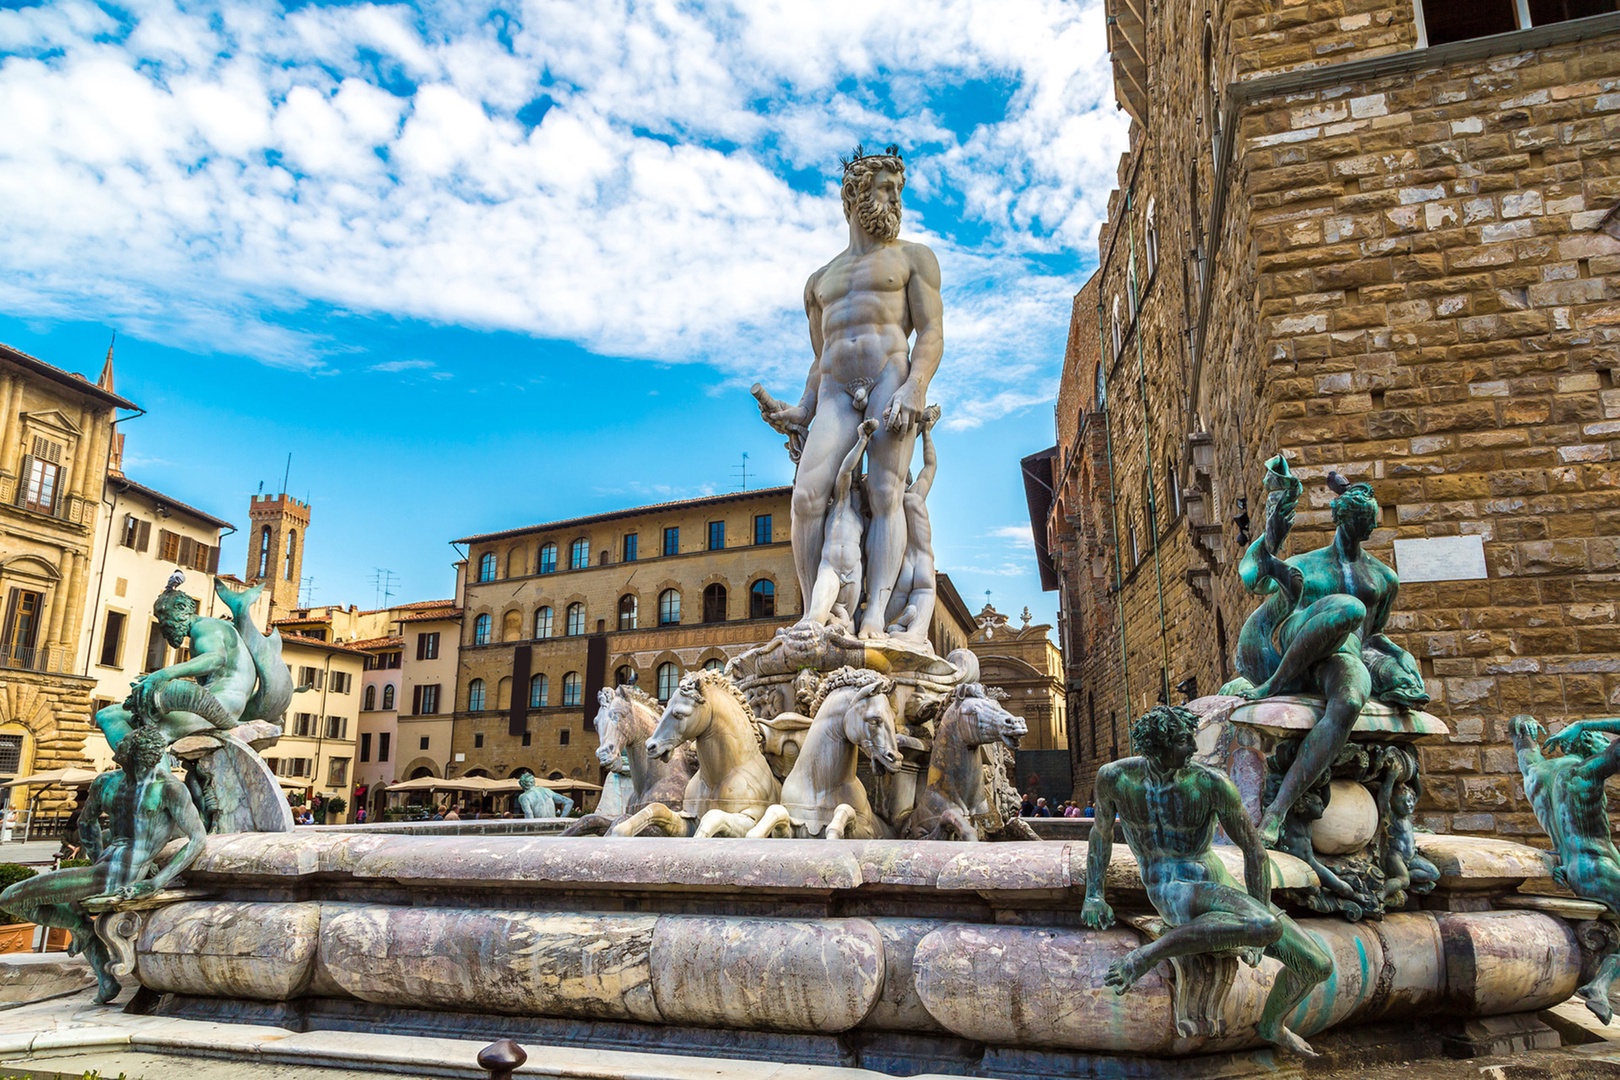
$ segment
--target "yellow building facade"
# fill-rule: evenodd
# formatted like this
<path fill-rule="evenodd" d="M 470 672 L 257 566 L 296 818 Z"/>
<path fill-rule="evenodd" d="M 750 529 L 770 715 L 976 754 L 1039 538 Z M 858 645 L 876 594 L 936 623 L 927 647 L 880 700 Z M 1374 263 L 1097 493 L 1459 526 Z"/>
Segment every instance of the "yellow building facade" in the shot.
<path fill-rule="evenodd" d="M 82 674 L 80 651 L 87 587 L 92 575 L 96 525 L 118 413 L 139 407 L 112 391 L 110 353 L 99 384 L 0 344 L 0 780 L 39 771 L 82 764 L 81 749 L 91 729 L 91 701 L 95 680 Z M 65 809 L 72 795 L 59 787 L 44 790 L 39 808 L 47 813 Z M 28 800 L 28 790 L 0 788 L 0 797 L 20 806 Z"/>
<path fill-rule="evenodd" d="M 526 767 L 541 776 L 597 780 L 595 717 L 597 689 L 634 678 L 644 690 L 666 700 L 682 672 L 720 664 L 799 618 L 802 608 L 789 539 L 791 488 L 778 487 L 624 510 L 461 539 L 468 549 L 461 588 L 464 596 L 452 749 L 447 775 L 481 774 L 503 779 Z"/>

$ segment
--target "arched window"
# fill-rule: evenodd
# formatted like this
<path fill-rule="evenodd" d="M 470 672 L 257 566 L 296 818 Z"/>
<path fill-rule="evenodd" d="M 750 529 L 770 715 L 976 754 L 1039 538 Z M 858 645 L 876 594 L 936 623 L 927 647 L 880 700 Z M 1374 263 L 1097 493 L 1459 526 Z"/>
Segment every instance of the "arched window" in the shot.
<path fill-rule="evenodd" d="M 548 706 L 549 698 L 549 684 L 547 676 L 543 674 L 536 674 L 531 677 L 529 685 L 529 708 L 542 708 Z"/>
<path fill-rule="evenodd" d="M 674 589 L 667 589 L 660 593 L 658 603 L 658 625 L 663 626 L 680 624 L 681 619 L 681 612 L 680 593 Z"/>
<path fill-rule="evenodd" d="M 1215 69 L 1213 31 L 1211 23 L 1205 19 L 1202 52 L 1204 75 L 1203 110 L 1205 122 L 1204 126 L 1209 133 L 1211 141 L 1211 159 L 1215 167 L 1220 166 L 1222 134 L 1220 121 L 1218 77 Z"/>
<path fill-rule="evenodd" d="M 1096 367 L 1095 382 L 1096 411 L 1105 411 L 1108 403 L 1107 394 L 1106 369 L 1104 365 L 1100 363 Z"/>
<path fill-rule="evenodd" d="M 761 579 L 750 586 L 750 619 L 772 618 L 776 615 L 774 589 L 774 583 L 767 579 Z"/>
<path fill-rule="evenodd" d="M 1156 200 L 1150 199 L 1147 206 L 1145 216 L 1144 245 L 1146 278 L 1150 282 L 1156 274 L 1159 258 L 1159 243 L 1156 222 Z"/>
<path fill-rule="evenodd" d="M 474 620 L 474 635 L 473 644 L 481 645 L 490 643 L 492 631 L 492 617 L 488 614 L 481 614 Z"/>
<path fill-rule="evenodd" d="M 707 623 L 725 622 L 727 615 L 727 591 L 724 585 L 716 583 L 705 587 L 703 594 L 703 613 L 702 622 Z"/>
<path fill-rule="evenodd" d="M 569 569 L 581 569 L 589 567 L 589 539 L 581 537 L 575 540 L 571 545 L 569 563 Z"/>
<path fill-rule="evenodd" d="M 585 605 L 581 602 L 573 602 L 566 610 L 565 636 L 577 636 L 585 633 Z"/>
<path fill-rule="evenodd" d="M 375 685 L 367 685 L 364 691 L 362 709 L 368 711 L 373 711 L 376 707 L 376 689 Z"/>
<path fill-rule="evenodd" d="M 1121 298 L 1116 294 L 1113 298 L 1112 306 L 1111 327 L 1112 354 L 1116 356 L 1122 351 L 1124 329 L 1121 314 Z"/>
<path fill-rule="evenodd" d="M 724 666 L 724 661 L 719 658 L 711 658 L 704 662 L 702 666 L 703 670 L 721 670 Z"/>
<path fill-rule="evenodd" d="M 487 552 L 479 559 L 478 579 L 479 583 L 494 581 L 496 577 L 496 555 L 492 552 Z"/>
<path fill-rule="evenodd" d="M 638 601 L 636 596 L 632 594 L 626 594 L 618 600 L 618 630 L 635 630 L 637 626 Z"/>
<path fill-rule="evenodd" d="M 668 702 L 675 692 L 679 679 L 677 667 L 673 662 L 665 662 L 657 667 L 656 688 L 656 696 L 658 701 L 662 703 Z"/>
<path fill-rule="evenodd" d="M 383 689 L 382 702 L 382 709 L 385 711 L 392 711 L 395 707 L 395 688 L 393 684 L 386 684 Z"/>
<path fill-rule="evenodd" d="M 295 579 L 295 570 L 297 535 L 296 530 L 288 529 L 285 560 L 284 579 L 290 581 Z"/>
<path fill-rule="evenodd" d="M 1159 530 L 1158 511 L 1158 504 L 1153 485 L 1153 479 L 1150 472 L 1144 472 L 1142 477 L 1143 501 L 1146 546 L 1150 551 L 1155 549 Z"/>
<path fill-rule="evenodd" d="M 551 606 L 542 606 L 535 611 L 534 618 L 534 627 L 533 636 L 535 640 L 550 638 L 553 632 L 553 614 Z"/>
<path fill-rule="evenodd" d="M 1130 566 L 1135 567 L 1140 561 L 1140 548 L 1137 521 L 1134 514 L 1134 509 L 1127 505 L 1126 509 L 1128 540 L 1128 551 L 1130 559 Z"/>
<path fill-rule="evenodd" d="M 474 679 L 469 683 L 468 692 L 468 702 L 467 707 L 469 711 L 482 711 L 485 706 L 485 682 L 481 679 Z"/>
<path fill-rule="evenodd" d="M 615 671 L 614 680 L 615 686 L 630 685 L 634 679 L 634 670 L 628 665 L 621 665 Z"/>
<path fill-rule="evenodd" d="M 260 537 L 260 554 L 257 574 L 257 578 L 264 578 L 269 576 L 272 544 L 272 532 L 270 527 L 267 525 L 262 527 Z"/>
<path fill-rule="evenodd" d="M 576 672 L 568 672 L 563 676 L 562 691 L 562 706 L 577 706 L 581 704 L 581 692 L 582 684 L 580 675 Z"/>
<path fill-rule="evenodd" d="M 547 574 L 555 572 L 557 559 L 557 545 L 553 543 L 546 543 L 539 548 L 538 565 L 538 573 Z"/>
<path fill-rule="evenodd" d="M 1182 492 L 1177 469 L 1173 460 L 1168 460 L 1167 465 L 1167 476 L 1173 519 L 1179 519 L 1183 513 Z"/>

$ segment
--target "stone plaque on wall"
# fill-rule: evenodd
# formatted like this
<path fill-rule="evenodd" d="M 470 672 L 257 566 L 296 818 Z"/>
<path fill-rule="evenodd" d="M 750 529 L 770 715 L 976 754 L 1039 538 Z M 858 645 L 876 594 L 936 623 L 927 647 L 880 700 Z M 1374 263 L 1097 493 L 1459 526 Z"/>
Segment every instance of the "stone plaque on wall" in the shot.
<path fill-rule="evenodd" d="M 1394 540 L 1396 569 L 1402 583 L 1437 581 L 1483 579 L 1487 577 L 1482 537 L 1477 535 Z"/>

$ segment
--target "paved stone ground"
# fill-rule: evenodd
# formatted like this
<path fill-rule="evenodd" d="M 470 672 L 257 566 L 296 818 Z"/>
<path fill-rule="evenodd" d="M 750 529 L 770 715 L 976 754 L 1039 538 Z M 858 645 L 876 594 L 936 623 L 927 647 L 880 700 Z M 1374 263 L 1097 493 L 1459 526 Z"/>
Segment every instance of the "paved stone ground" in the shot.
<path fill-rule="evenodd" d="M 131 1080 L 370 1080 L 380 1077 L 485 1077 L 475 1063 L 480 1041 L 337 1032 L 294 1033 L 275 1028 L 127 1015 L 117 1008 L 94 1007 L 88 992 L 0 1011 L 0 1080 L 77 1080 L 93 1069 L 109 1080 L 123 1073 Z M 1562 1048 L 1467 1059 L 1432 1058 L 1406 1063 L 1366 1065 L 1295 1060 L 1230 1062 L 1217 1073 L 1224 1080 L 1482 1080 L 1620 1080 L 1620 1024 L 1599 1025 L 1577 1001 L 1540 1015 L 1566 1038 Z M 527 1046 L 530 1061 L 517 1075 L 565 1080 L 887 1080 L 880 1074 L 864 1070 L 721 1059 L 598 1051 L 574 1047 Z M 1192 1062 L 1163 1062 L 1165 1080 L 1190 1076 Z M 941 1075 L 914 1080 L 952 1080 Z"/>
<path fill-rule="evenodd" d="M 22 842 L 16 841 L 0 844 L 0 861 L 35 866 L 49 866 L 60 849 L 60 840 L 49 840 Z"/>

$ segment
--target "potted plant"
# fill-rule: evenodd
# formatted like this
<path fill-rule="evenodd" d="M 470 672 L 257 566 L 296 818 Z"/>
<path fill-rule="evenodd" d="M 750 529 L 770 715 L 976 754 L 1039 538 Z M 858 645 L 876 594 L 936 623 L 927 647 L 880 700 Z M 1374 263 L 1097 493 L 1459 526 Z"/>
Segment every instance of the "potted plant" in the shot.
<path fill-rule="evenodd" d="M 0 909 L 0 953 L 25 952 L 32 950 L 36 924 L 19 920 L 15 913 Z M 38 872 L 33 868 L 13 863 L 0 863 L 0 891 L 17 882 L 31 878 Z"/>
<path fill-rule="evenodd" d="M 324 804 L 327 821 L 335 823 L 341 823 L 347 807 L 347 801 L 341 796 L 334 795 L 326 799 Z"/>

